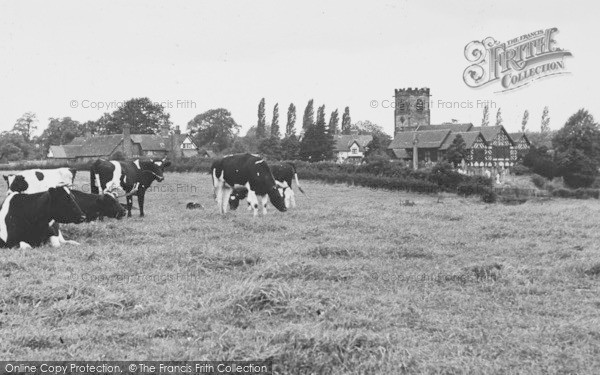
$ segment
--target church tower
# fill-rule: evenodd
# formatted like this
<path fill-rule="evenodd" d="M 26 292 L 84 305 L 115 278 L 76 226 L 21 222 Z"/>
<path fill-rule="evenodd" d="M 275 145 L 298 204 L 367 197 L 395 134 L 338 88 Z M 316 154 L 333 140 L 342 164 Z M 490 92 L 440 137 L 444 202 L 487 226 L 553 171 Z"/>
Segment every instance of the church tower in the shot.
<path fill-rule="evenodd" d="M 414 130 L 420 125 L 430 125 L 430 92 L 429 88 L 408 88 L 404 89 L 395 89 L 395 105 L 394 118 L 395 130 L 394 135 L 400 132 Z"/>

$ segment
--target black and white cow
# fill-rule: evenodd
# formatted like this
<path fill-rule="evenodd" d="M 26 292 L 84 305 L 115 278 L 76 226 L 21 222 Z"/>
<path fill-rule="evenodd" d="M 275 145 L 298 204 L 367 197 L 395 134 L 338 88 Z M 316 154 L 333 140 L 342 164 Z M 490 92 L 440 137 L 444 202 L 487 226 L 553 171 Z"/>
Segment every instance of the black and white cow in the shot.
<path fill-rule="evenodd" d="M 47 191 L 50 187 L 67 186 L 71 186 L 76 174 L 76 169 L 66 168 L 48 169 L 36 169 L 26 170 L 15 174 L 5 175 L 3 176 L 8 186 L 8 193 L 15 192 L 30 194 Z"/>
<path fill-rule="evenodd" d="M 280 189 L 282 189 L 281 194 L 285 198 L 285 203 L 287 208 L 296 206 L 294 192 L 292 188 L 292 181 L 295 179 L 296 185 L 301 193 L 305 194 L 299 182 L 296 169 L 294 164 L 290 162 L 273 164 L 270 166 L 274 177 Z"/>
<path fill-rule="evenodd" d="M 305 193 L 300 185 L 297 175 L 296 169 L 294 164 L 290 162 L 285 162 L 283 163 L 271 164 L 270 167 L 280 193 L 284 198 L 286 208 L 294 207 L 296 206 L 294 193 L 292 187 L 292 181 L 295 180 L 298 188 L 304 195 Z M 241 201 L 248 198 L 248 189 L 244 187 L 234 187 L 229 199 L 229 207 L 234 210 L 238 208 Z M 252 202 L 248 201 L 248 205 L 250 206 Z"/>
<path fill-rule="evenodd" d="M 163 173 L 165 168 L 172 164 L 164 159 L 158 160 L 112 161 L 98 159 L 92 165 L 90 171 L 90 176 L 91 192 L 95 194 L 104 193 L 111 193 L 120 188 L 124 190 L 127 194 L 127 216 L 131 218 L 132 200 L 132 195 L 137 195 L 140 213 L 141 218 L 144 216 L 144 199 L 146 191 L 154 180 L 160 182 L 164 180 Z"/>
<path fill-rule="evenodd" d="M 51 187 L 46 192 L 30 194 L 9 193 L 0 207 L 0 247 L 12 247 L 19 246 L 24 249 L 42 245 L 50 240 L 53 247 L 57 247 L 64 243 L 78 243 L 64 240 L 57 223 L 82 223 L 85 219 L 85 215 L 75 201 L 68 187 Z"/>
<path fill-rule="evenodd" d="M 102 220 L 103 217 L 115 218 L 119 219 L 125 216 L 125 210 L 113 194 L 106 193 L 104 194 L 92 194 L 83 192 L 76 190 L 71 190 L 72 195 L 79 206 L 84 213 L 86 217 L 87 222 L 98 219 Z"/>
<path fill-rule="evenodd" d="M 214 162 L 211 167 L 211 173 L 213 181 L 214 194 L 221 213 L 226 213 L 229 207 L 229 201 L 232 190 L 235 185 L 244 185 L 248 190 L 248 199 L 254 211 L 254 216 L 257 216 L 259 204 L 263 207 L 263 214 L 266 214 L 266 209 L 264 205 L 268 196 L 273 205 L 280 211 L 286 211 L 285 203 L 283 198 L 278 191 L 277 185 L 270 169 L 265 160 L 258 156 L 246 153 L 242 154 L 228 155 L 221 159 Z"/>

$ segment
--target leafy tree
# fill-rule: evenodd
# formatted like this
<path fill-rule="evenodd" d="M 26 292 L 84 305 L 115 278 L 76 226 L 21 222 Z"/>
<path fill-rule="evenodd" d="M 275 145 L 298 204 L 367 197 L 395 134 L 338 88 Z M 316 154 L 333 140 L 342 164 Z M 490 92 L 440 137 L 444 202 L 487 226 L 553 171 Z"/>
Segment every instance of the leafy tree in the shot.
<path fill-rule="evenodd" d="M 535 173 L 547 178 L 547 179 L 551 179 L 557 176 L 557 167 L 548 151 L 547 147 L 538 147 L 532 146 L 528 152 L 523 159 L 523 165 L 529 168 Z"/>
<path fill-rule="evenodd" d="M 9 132 L 4 132 L 0 134 L 0 160 L 14 161 L 29 158 L 32 151 L 32 147 L 28 141 L 26 141 L 22 134 L 20 134 Z"/>
<path fill-rule="evenodd" d="M 386 140 L 381 138 L 381 136 L 377 134 L 373 134 L 373 139 L 369 142 L 365 148 L 365 152 L 364 154 L 366 158 L 371 158 L 377 156 L 378 158 L 389 159 L 389 155 L 387 153 L 387 146 L 390 144 Z"/>
<path fill-rule="evenodd" d="M 314 102 L 311 98 L 308 102 L 304 112 L 303 119 L 303 123 L 302 127 L 303 131 L 308 131 L 306 130 L 315 124 L 314 119 Z"/>
<path fill-rule="evenodd" d="M 349 108 L 350 107 L 346 106 L 342 118 L 341 132 L 346 135 L 351 134 L 351 120 Z"/>
<path fill-rule="evenodd" d="M 37 128 L 37 122 L 38 122 L 36 114 L 32 112 L 27 112 L 16 120 L 12 130 L 14 133 L 19 134 L 23 137 L 26 142 L 29 142 L 32 138 L 33 133 Z"/>
<path fill-rule="evenodd" d="M 77 121 L 73 120 L 69 117 L 65 117 L 61 119 L 57 118 L 50 118 L 49 123 L 47 127 L 39 138 L 39 142 L 43 145 L 43 149 L 47 153 L 51 145 L 62 145 L 70 143 L 75 137 L 84 135 L 85 130 L 84 126 Z"/>
<path fill-rule="evenodd" d="M 550 132 L 550 128 L 549 124 L 550 122 L 549 111 L 548 106 L 545 106 L 542 114 L 541 125 L 541 133 L 548 133 Z"/>
<path fill-rule="evenodd" d="M 160 104 L 151 102 L 148 97 L 131 99 L 124 103 L 124 105 L 107 116 L 106 113 L 98 122 L 102 123 L 96 127 L 102 130 L 102 134 L 117 134 L 122 133 L 123 125 L 127 122 L 131 127 L 131 134 L 158 134 L 163 126 L 169 126 L 172 124 L 170 120 L 170 114 L 166 113 L 164 107 Z"/>
<path fill-rule="evenodd" d="M 525 110 L 522 121 L 522 125 L 521 130 L 524 134 L 525 132 L 526 126 L 529 118 L 529 114 L 528 110 Z"/>
<path fill-rule="evenodd" d="M 585 154 L 581 149 L 571 148 L 564 152 L 558 153 L 556 158 L 558 167 L 558 174 L 563 176 L 564 181 L 567 186 L 573 188 L 580 188 L 589 187 L 595 180 L 598 175 L 597 163 Z"/>
<path fill-rule="evenodd" d="M 297 137 L 293 134 L 289 136 L 284 138 L 281 142 L 282 156 L 282 160 L 297 160 L 300 154 L 301 144 Z"/>
<path fill-rule="evenodd" d="M 275 137 L 278 138 L 280 137 L 279 126 L 279 110 L 278 103 L 276 103 L 273 110 L 273 116 L 271 124 L 271 130 L 270 128 L 271 133 L 271 137 Z"/>
<path fill-rule="evenodd" d="M 503 121 L 501 112 L 501 108 L 498 108 L 496 115 L 496 124 L 494 125 L 498 126 L 503 125 Z"/>
<path fill-rule="evenodd" d="M 289 137 L 295 134 L 296 111 L 296 106 L 292 103 L 289 104 L 287 115 L 287 120 L 285 136 Z"/>
<path fill-rule="evenodd" d="M 338 134 L 339 132 L 338 126 L 339 124 L 339 118 L 338 111 L 336 108 L 336 110 L 332 112 L 330 118 L 329 122 L 328 129 L 329 134 L 334 135 Z"/>
<path fill-rule="evenodd" d="M 264 139 L 259 143 L 258 148 L 259 153 L 269 159 L 276 160 L 281 160 L 282 156 L 282 152 L 281 141 L 278 137 L 271 136 L 271 137 Z"/>
<path fill-rule="evenodd" d="M 389 145 L 391 143 L 392 137 L 383 131 L 382 127 L 369 121 L 368 119 L 364 121 L 360 121 L 350 126 L 348 134 L 355 133 L 362 135 L 377 135 L 381 143 L 382 147 L 386 149 Z"/>
<path fill-rule="evenodd" d="M 235 121 L 228 110 L 223 108 L 212 109 L 198 115 L 188 123 L 187 127 L 198 146 L 203 146 L 216 144 L 217 150 L 220 151 L 232 145 L 235 137 L 239 131 L 240 127 Z"/>
<path fill-rule="evenodd" d="M 454 139 L 452 143 L 448 148 L 446 155 L 446 159 L 456 167 L 461 163 L 463 159 L 466 159 L 468 152 L 465 141 L 459 133 Z"/>
<path fill-rule="evenodd" d="M 562 129 L 557 132 L 552 141 L 553 146 L 558 153 L 566 153 L 573 149 L 582 151 L 584 155 L 591 159 L 595 163 L 600 164 L 600 127 L 595 121 L 592 115 L 585 109 L 581 109 L 569 118 Z"/>
<path fill-rule="evenodd" d="M 258 120 L 256 128 L 256 137 L 261 139 L 265 137 L 266 133 L 266 126 L 265 105 L 265 98 L 262 98 L 259 104 L 258 109 Z"/>
<path fill-rule="evenodd" d="M 325 124 L 325 107 L 323 104 L 318 110 L 316 123 L 307 129 L 301 142 L 300 157 L 304 160 L 313 162 L 327 160 L 333 158 L 333 152 L 334 146 L 332 137 L 327 134 L 327 130 Z"/>
<path fill-rule="evenodd" d="M 484 127 L 489 126 L 489 108 L 487 104 L 484 106 L 483 113 L 482 123 L 481 126 Z"/>

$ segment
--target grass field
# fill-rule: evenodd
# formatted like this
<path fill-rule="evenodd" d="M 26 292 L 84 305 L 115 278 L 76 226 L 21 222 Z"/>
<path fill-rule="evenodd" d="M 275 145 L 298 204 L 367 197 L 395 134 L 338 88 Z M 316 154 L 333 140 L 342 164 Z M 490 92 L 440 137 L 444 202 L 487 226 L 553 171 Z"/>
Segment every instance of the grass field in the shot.
<path fill-rule="evenodd" d="M 30 250 L 0 249 L 0 357 L 4 359 L 45 359 L 128 360 L 161 359 L 186 360 L 273 359 L 277 373 L 371 374 L 470 373 L 592 374 L 600 372 L 600 204 L 595 200 L 530 201 L 519 206 L 487 205 L 477 200 L 446 196 L 438 204 L 438 197 L 307 182 L 303 182 L 309 198 L 297 194 L 298 208 L 285 213 L 276 212 L 254 219 L 246 209 L 219 216 L 208 175 L 167 173 L 160 190 L 146 194 L 146 217 L 106 221 L 99 223 L 62 226 L 66 238 L 81 242 L 83 246 L 45 247 Z M 186 202 L 200 202 L 205 209 L 185 210 Z M 85 173 L 79 173 L 77 184 L 87 183 Z M 402 204 L 406 199 L 416 202 L 413 207 Z"/>

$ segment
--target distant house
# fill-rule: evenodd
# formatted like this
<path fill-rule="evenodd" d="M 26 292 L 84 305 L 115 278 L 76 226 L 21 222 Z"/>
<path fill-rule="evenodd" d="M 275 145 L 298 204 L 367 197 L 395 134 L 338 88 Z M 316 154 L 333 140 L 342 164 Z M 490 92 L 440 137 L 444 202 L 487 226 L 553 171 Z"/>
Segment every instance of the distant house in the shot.
<path fill-rule="evenodd" d="M 106 135 L 96 135 L 86 134 L 86 136 L 74 138 L 68 145 L 50 146 L 48 158 L 65 160 L 75 162 L 81 162 L 92 161 L 98 158 L 114 158 L 118 156 L 129 158 L 145 157 L 154 158 L 172 157 L 173 158 L 194 156 L 198 154 L 198 149 L 189 136 L 180 134 L 178 127 L 173 134 L 168 135 L 168 129 L 163 129 L 160 135 L 152 134 L 129 134 L 129 128 L 125 127 L 122 134 Z"/>
<path fill-rule="evenodd" d="M 516 153 L 516 159 L 520 159 L 525 156 L 531 147 L 531 143 L 529 139 L 525 133 L 509 133 L 510 138 L 512 139 L 515 145 L 513 153 Z"/>
<path fill-rule="evenodd" d="M 373 135 L 338 135 L 333 139 L 335 140 L 334 151 L 337 162 L 347 162 L 360 163 L 364 157 L 367 146 L 373 139 Z"/>
<path fill-rule="evenodd" d="M 434 162 L 444 157 L 448 149 L 458 134 L 465 140 L 468 155 L 465 161 L 468 165 L 475 167 L 511 167 L 517 160 L 519 155 L 527 153 L 530 147 L 530 143 L 526 136 L 521 134 L 509 135 L 503 126 L 494 126 L 476 127 L 469 123 L 459 123 L 455 120 L 436 125 L 430 124 L 430 88 L 406 88 L 395 90 L 395 102 L 394 139 L 388 148 L 392 155 L 399 159 L 412 160 L 413 150 L 416 146 L 418 161 L 429 162 Z"/>

